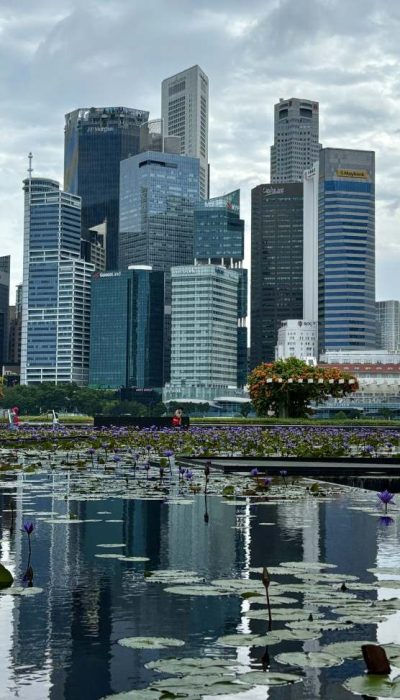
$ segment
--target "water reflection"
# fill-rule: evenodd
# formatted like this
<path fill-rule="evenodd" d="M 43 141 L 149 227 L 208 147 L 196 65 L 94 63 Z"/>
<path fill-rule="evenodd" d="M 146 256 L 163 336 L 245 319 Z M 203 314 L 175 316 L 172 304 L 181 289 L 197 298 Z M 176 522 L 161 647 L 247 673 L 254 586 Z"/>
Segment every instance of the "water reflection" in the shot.
<path fill-rule="evenodd" d="M 369 582 L 377 579 L 365 570 L 370 567 L 400 565 L 397 521 L 389 528 L 379 528 L 378 519 L 364 512 L 348 510 L 345 498 L 325 503 L 312 498 L 302 503 L 281 502 L 273 505 L 232 505 L 213 495 L 200 494 L 169 505 L 161 500 L 114 499 L 86 501 L 71 497 L 68 477 L 51 474 L 50 478 L 18 475 L 15 485 L 0 485 L 1 521 L 1 559 L 20 583 L 27 569 L 28 545 L 21 526 L 28 517 L 36 523 L 33 551 L 36 584 L 45 591 L 31 599 L 0 596 L 0 676 L 4 698 L 30 700 L 96 700 L 109 693 L 145 687 L 154 676 L 143 667 L 146 662 L 171 653 L 127 649 L 115 644 L 119 638 L 140 635 L 175 636 L 185 640 L 184 655 L 219 653 L 245 665 L 270 665 L 272 669 L 288 671 L 273 660 L 278 650 L 271 646 L 266 649 L 224 649 L 213 644 L 218 636 L 240 632 L 266 634 L 269 616 L 265 607 L 265 620 L 248 619 L 249 602 L 237 596 L 193 598 L 165 593 L 161 584 L 149 583 L 144 576 L 145 569 L 179 569 L 195 571 L 207 580 L 238 576 L 249 579 L 251 567 L 273 566 L 285 561 L 328 561 L 338 565 L 338 572 L 352 573 Z M 249 691 L 248 700 L 310 700 L 321 698 L 340 700 L 354 697 L 340 686 L 348 672 L 348 666 L 323 670 L 307 669 L 302 685 Z M 149 557 L 149 562 L 137 563 L 97 558 L 99 544 L 124 543 L 123 555 Z M 318 650 L 323 643 L 343 640 L 343 632 L 330 632 L 318 641 L 279 644 L 279 651 Z M 378 641 L 399 641 L 400 612 L 378 626 Z M 350 629 L 345 638 L 374 638 L 375 628 L 368 626 Z M 47 522 L 55 513 L 73 518 L 69 524 Z M 377 597 L 398 596 L 398 590 L 380 590 Z M 59 479 L 66 481 L 66 498 L 59 496 Z M 266 528 L 258 523 L 277 523 Z"/>

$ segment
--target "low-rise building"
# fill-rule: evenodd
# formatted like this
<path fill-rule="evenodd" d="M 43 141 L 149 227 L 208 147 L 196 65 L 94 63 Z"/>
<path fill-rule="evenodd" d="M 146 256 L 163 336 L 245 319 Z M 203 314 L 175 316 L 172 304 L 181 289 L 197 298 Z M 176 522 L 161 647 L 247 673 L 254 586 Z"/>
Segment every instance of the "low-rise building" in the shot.
<path fill-rule="evenodd" d="M 278 330 L 278 340 L 275 349 L 275 360 L 286 359 L 293 357 L 304 360 L 317 357 L 318 327 L 318 323 L 314 321 L 291 319 L 282 322 L 281 326 Z"/>

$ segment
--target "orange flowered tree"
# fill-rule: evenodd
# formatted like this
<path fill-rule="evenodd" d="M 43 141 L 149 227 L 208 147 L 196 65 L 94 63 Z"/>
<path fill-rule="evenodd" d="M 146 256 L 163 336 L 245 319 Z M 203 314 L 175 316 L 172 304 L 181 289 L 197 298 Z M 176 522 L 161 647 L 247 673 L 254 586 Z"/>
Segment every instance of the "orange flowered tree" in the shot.
<path fill-rule="evenodd" d="M 273 363 L 264 363 L 255 368 L 250 374 L 248 380 L 250 396 L 258 416 L 265 416 L 272 411 L 276 416 L 294 418 L 307 416 L 311 411 L 309 406 L 311 401 L 322 403 L 330 397 L 341 397 L 358 390 L 358 383 L 355 377 L 336 368 L 310 366 L 305 362 L 296 358 L 290 358 L 286 360 L 278 360 Z"/>

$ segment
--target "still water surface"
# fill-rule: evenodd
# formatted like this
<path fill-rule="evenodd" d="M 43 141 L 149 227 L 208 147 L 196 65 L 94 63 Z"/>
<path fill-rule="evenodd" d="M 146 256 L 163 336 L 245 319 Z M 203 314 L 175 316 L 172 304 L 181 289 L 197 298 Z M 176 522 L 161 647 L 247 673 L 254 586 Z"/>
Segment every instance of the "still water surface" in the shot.
<path fill-rule="evenodd" d="M 163 584 L 151 583 L 144 577 L 145 570 L 174 569 L 193 570 L 206 580 L 249 576 L 249 567 L 275 566 L 285 561 L 326 562 L 338 565 L 337 572 L 357 575 L 363 582 L 376 582 L 375 574 L 365 572 L 368 567 L 400 566 L 399 532 L 396 518 L 389 527 L 380 526 L 379 519 L 361 510 L 349 510 L 355 496 L 349 493 L 328 502 L 309 501 L 268 505 L 231 505 L 218 496 L 207 497 L 208 523 L 204 517 L 204 495 L 191 496 L 188 504 L 171 504 L 160 501 L 113 498 L 91 501 L 72 500 L 58 497 L 60 476 L 18 476 L 14 485 L 0 482 L 1 529 L 0 560 L 13 571 L 18 586 L 22 579 L 28 558 L 27 538 L 22 529 L 23 521 L 32 520 L 36 526 L 32 537 L 34 585 L 43 588 L 43 592 L 30 598 L 0 596 L 0 700 L 97 700 L 109 694 L 145 687 L 161 675 L 144 668 L 144 664 L 157 658 L 219 654 L 249 666 L 258 664 L 263 649 L 215 647 L 218 636 L 243 632 L 266 633 L 266 621 L 245 618 L 249 603 L 237 596 L 193 597 L 165 593 Z M 312 700 L 316 699 L 343 700 L 356 697 L 340 686 L 347 677 L 364 672 L 362 662 L 347 661 L 344 665 L 327 669 L 306 669 L 304 682 L 293 686 L 254 689 L 231 697 L 249 700 Z M 320 639 L 303 642 L 284 642 L 270 648 L 271 670 L 298 673 L 298 669 L 276 663 L 273 655 L 286 651 L 317 650 L 326 643 L 351 639 L 365 639 L 400 643 L 400 613 L 393 614 L 388 621 L 374 625 L 358 625 L 350 630 L 325 632 Z M 133 650 L 118 645 L 117 640 L 136 635 L 177 637 L 185 641 L 185 646 L 174 650 Z M 99 548 L 98 544 L 122 544 L 121 555 L 149 557 L 149 562 L 136 563 L 95 557 L 102 552 L 113 552 L 113 548 Z M 46 522 L 52 514 L 76 516 L 86 522 L 66 524 Z M 397 597 L 399 590 L 365 593 L 364 597 Z M 11 529 L 10 497 L 12 493 L 15 504 L 14 525 Z M 276 622 L 275 628 L 283 627 L 285 622 Z"/>

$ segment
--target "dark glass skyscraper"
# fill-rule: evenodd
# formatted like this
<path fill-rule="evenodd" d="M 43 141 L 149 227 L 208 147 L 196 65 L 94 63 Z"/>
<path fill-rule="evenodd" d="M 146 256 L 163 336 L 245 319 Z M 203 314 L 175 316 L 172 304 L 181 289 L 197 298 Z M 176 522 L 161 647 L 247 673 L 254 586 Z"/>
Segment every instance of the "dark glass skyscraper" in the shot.
<path fill-rule="evenodd" d="M 284 319 L 301 319 L 303 315 L 303 187 L 301 183 L 288 184 L 260 185 L 252 190 L 251 259 L 251 368 L 263 362 L 274 361 L 278 329 Z"/>
<path fill-rule="evenodd" d="M 94 273 L 92 280 L 91 327 L 89 385 L 96 387 L 118 388 L 122 387 L 153 388 L 163 388 L 163 335 L 164 313 L 164 273 L 159 271 L 153 271 L 149 268 L 139 266 L 122 272 Z"/>
<path fill-rule="evenodd" d="M 2 370 L 2 366 L 8 361 L 8 341 L 9 319 L 9 296 L 10 274 L 10 256 L 2 256 L 0 259 L 0 373 Z"/>
<path fill-rule="evenodd" d="M 107 269 L 117 269 L 118 262 L 119 187 L 120 183 L 120 161 L 140 152 L 140 126 L 148 120 L 150 112 L 122 107 L 112 107 L 96 108 L 78 109 L 65 115 L 64 190 L 82 197 L 82 232 L 107 220 Z"/>
<path fill-rule="evenodd" d="M 194 249 L 194 258 L 197 263 L 222 265 L 228 268 L 235 269 L 239 276 L 238 295 L 238 353 L 237 386 L 245 386 L 247 379 L 247 330 L 246 326 L 248 281 L 247 272 L 242 266 L 244 257 L 244 221 L 240 217 L 240 190 L 236 190 L 225 195 L 205 201 L 198 205 L 195 210 Z"/>

